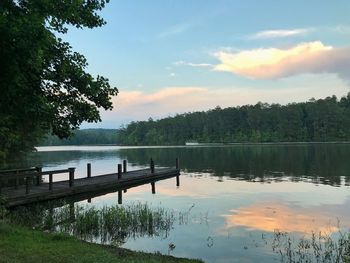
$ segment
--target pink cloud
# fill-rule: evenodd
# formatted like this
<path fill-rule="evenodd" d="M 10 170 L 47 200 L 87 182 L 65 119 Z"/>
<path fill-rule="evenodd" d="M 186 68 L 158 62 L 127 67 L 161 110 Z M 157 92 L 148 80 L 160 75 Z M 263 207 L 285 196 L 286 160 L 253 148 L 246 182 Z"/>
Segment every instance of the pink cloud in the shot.
<path fill-rule="evenodd" d="M 336 74 L 341 78 L 350 81 L 350 73 L 348 69 L 350 66 L 350 48 L 335 48 L 330 46 L 326 46 L 321 42 L 312 42 L 308 43 L 303 43 L 293 47 L 286 49 L 271 48 L 247 50 L 234 53 L 223 51 L 215 53 L 215 57 L 221 62 L 213 68 L 217 71 L 225 71 L 250 78 L 255 79 L 276 79 L 300 74 L 309 73 L 317 74 L 326 73 Z"/>

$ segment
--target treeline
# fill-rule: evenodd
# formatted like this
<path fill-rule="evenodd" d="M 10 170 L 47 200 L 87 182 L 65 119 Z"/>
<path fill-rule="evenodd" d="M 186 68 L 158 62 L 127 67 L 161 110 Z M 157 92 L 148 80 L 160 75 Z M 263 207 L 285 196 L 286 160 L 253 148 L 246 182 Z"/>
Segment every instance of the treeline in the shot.
<path fill-rule="evenodd" d="M 117 130 L 113 129 L 84 129 L 78 130 L 73 132 L 73 134 L 70 138 L 66 139 L 61 139 L 56 136 L 48 135 L 40 144 L 40 146 L 47 146 L 70 145 L 96 145 L 113 144 L 117 144 Z"/>
<path fill-rule="evenodd" d="M 147 121 L 132 122 L 125 128 L 118 130 L 118 142 L 127 145 L 180 145 L 188 141 L 195 141 L 204 143 L 219 142 L 227 143 L 234 142 L 266 142 L 321 141 L 345 141 L 350 140 L 350 93 L 338 100 L 336 96 L 329 97 L 317 100 L 313 99 L 302 103 L 292 103 L 287 105 L 260 103 L 222 109 L 218 107 L 208 111 L 187 113 L 155 121 L 151 119 Z"/>

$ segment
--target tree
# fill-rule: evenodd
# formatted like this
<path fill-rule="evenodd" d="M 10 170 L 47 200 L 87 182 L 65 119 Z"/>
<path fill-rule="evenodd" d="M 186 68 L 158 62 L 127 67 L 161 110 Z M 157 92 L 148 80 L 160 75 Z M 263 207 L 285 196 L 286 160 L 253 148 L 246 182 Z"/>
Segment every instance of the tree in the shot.
<path fill-rule="evenodd" d="M 110 97 L 118 93 L 117 88 L 111 87 L 107 79 L 101 76 L 95 78 L 85 71 L 87 64 L 85 57 L 77 52 L 73 52 L 69 44 L 57 36 L 68 32 L 68 25 L 79 28 L 86 27 L 91 28 L 103 26 L 106 22 L 96 13 L 104 7 L 108 0 L 79 0 L 75 1 L 67 0 L 2 0 L 0 4 L 0 88 L 1 92 L 0 101 L 0 152 L 6 153 L 31 148 L 49 131 L 61 138 L 67 138 L 83 121 L 92 122 L 100 121 L 99 108 L 112 109 L 112 103 Z"/>

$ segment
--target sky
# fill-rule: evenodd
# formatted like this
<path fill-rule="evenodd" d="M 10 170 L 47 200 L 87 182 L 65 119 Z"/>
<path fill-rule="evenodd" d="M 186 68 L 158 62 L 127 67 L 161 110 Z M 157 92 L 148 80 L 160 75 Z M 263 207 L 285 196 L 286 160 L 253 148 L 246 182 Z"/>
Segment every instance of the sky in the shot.
<path fill-rule="evenodd" d="M 101 28 L 87 29 L 79 29 L 71 28 L 63 38 L 71 44 L 74 50 L 84 54 L 90 64 L 86 70 L 95 76 L 101 75 L 109 79 L 111 85 L 119 89 L 119 95 L 112 98 L 114 109 L 110 111 L 101 110 L 102 123 L 84 123 L 81 128 L 118 128 L 132 121 L 162 118 L 180 113 L 207 110 L 219 106 L 223 108 L 261 102 L 286 104 L 335 95 L 339 97 L 346 95 L 350 90 L 350 0 L 329 1 L 299 0 L 288 1 L 266 0 L 151 0 L 112 0 L 100 14 L 108 23 Z"/>

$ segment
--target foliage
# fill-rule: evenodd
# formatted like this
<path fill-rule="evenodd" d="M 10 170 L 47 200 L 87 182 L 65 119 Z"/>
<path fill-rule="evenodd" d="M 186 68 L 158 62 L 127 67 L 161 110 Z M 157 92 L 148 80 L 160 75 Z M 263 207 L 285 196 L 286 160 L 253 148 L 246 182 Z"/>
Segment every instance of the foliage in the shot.
<path fill-rule="evenodd" d="M 111 109 L 113 105 L 109 97 L 118 93 L 117 88 L 110 87 L 107 79 L 101 76 L 95 78 L 85 71 L 87 62 L 83 55 L 73 51 L 69 44 L 57 36 L 67 33 L 67 25 L 79 28 L 86 27 L 90 28 L 102 26 L 106 22 L 96 13 L 104 7 L 108 0 L 73 1 L 62 0 L 52 1 L 30 0 L 3 0 L 0 5 L 0 66 L 1 70 L 0 77 L 1 88 L 0 105 L 0 151 L 2 155 L 28 149 L 34 145 L 49 131 L 61 138 L 68 137 L 72 129 L 76 129 L 84 121 L 95 122 L 100 120 L 98 108 Z"/>
<path fill-rule="evenodd" d="M 345 141 L 350 140 L 350 93 L 339 100 L 334 96 L 302 103 L 292 103 L 284 106 L 277 104 L 268 104 L 259 102 L 255 105 L 248 105 L 221 109 L 220 107 L 204 112 L 187 113 L 155 121 L 151 119 L 147 121 L 132 122 L 125 128 L 119 131 L 118 142 L 125 145 L 182 145 L 187 141 L 195 141 L 205 143 L 220 142 L 224 143 L 241 142 L 285 142 L 306 141 L 310 142 L 321 141 Z"/>

